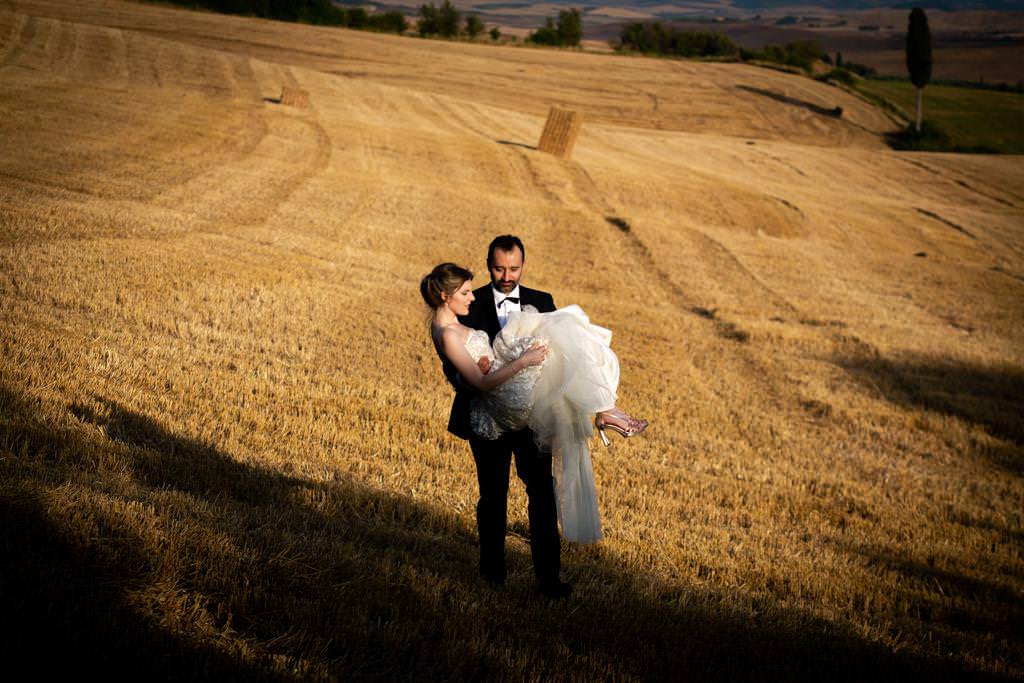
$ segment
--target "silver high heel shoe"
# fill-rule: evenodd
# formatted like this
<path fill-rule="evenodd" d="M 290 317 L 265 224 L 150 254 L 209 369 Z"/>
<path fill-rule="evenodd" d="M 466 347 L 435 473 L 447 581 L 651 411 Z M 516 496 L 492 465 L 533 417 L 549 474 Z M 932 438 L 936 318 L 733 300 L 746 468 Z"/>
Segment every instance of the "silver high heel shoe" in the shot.
<path fill-rule="evenodd" d="M 620 415 L 607 415 L 604 413 L 600 413 L 595 416 L 595 426 L 603 443 L 606 448 L 610 448 L 610 442 L 604 430 L 609 429 L 617 433 L 624 438 L 629 438 L 637 435 L 643 432 L 649 425 L 649 421 L 644 419 L 635 419 L 624 413 Z M 624 421 L 627 425 L 625 428 L 620 425 L 608 420 L 609 417 L 613 419 Z"/>

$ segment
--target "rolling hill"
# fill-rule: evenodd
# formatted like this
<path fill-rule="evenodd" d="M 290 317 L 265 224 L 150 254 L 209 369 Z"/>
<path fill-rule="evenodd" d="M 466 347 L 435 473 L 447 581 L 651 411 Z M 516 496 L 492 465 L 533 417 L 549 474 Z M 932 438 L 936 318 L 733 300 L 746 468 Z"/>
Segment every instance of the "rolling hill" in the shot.
<path fill-rule="evenodd" d="M 744 65 L 683 62 L 422 40 L 223 16 L 113 0 L 9 0 L 0 7 L 0 501 L 4 610 L 18 626 L 2 651 L 30 659 L 34 670 L 195 678 L 328 680 L 352 678 L 750 679 L 996 679 L 1021 675 L 1024 574 L 1024 164 L 1019 157 L 894 153 L 881 140 L 894 123 L 867 102 L 810 79 Z M 475 578 L 475 477 L 468 448 L 444 432 L 451 396 L 430 343 L 417 281 L 438 261 L 453 260 L 484 274 L 484 249 L 494 234 L 516 232 L 528 246 L 526 281 L 612 329 L 623 371 L 620 405 L 653 421 L 646 435 L 594 453 L 606 541 L 563 550 L 564 573 L 577 587 L 568 605 L 533 597 L 524 495 L 514 484 L 510 504 L 510 581 L 494 592 Z M 584 127 L 570 161 L 534 149 L 552 104 L 582 112 Z M 285 86 L 309 92 L 309 109 L 277 102 Z"/>

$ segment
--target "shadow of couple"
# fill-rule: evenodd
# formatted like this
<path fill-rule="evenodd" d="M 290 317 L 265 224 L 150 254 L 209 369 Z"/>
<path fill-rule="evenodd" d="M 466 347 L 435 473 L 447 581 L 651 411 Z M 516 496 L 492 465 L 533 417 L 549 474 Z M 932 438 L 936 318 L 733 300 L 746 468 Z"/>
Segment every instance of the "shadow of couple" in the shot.
<path fill-rule="evenodd" d="M 2 646 L 10 663 L 26 657 L 35 672 L 183 680 L 247 680 L 308 678 L 608 678 L 720 680 L 944 680 L 969 674 L 950 662 L 897 653 L 857 637 L 850 628 L 769 602 L 742 609 L 723 591 L 667 584 L 637 573 L 599 547 L 569 551 L 566 559 L 579 589 L 569 601 L 551 603 L 533 596 L 528 554 L 511 549 L 510 565 L 521 575 L 499 591 L 484 586 L 476 576 L 476 532 L 466 516 L 339 475 L 331 482 L 316 482 L 236 460 L 212 445 L 169 432 L 158 420 L 103 397 L 62 408 L 74 417 L 59 422 L 31 398 L 0 386 L 0 441 L 9 449 L 0 463 L 0 526 L 3 530 L 0 604 L 12 627 Z M 51 506 L 57 488 L 75 503 Z"/>

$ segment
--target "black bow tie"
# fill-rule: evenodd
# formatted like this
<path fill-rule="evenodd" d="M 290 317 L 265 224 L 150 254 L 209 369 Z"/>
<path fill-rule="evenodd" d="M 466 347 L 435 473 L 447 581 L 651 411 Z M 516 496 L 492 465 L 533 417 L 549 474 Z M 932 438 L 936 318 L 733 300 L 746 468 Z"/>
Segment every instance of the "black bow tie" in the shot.
<path fill-rule="evenodd" d="M 520 297 L 507 297 L 498 302 L 497 307 L 501 307 L 503 305 L 507 302 L 511 302 L 517 305 L 520 301 Z"/>

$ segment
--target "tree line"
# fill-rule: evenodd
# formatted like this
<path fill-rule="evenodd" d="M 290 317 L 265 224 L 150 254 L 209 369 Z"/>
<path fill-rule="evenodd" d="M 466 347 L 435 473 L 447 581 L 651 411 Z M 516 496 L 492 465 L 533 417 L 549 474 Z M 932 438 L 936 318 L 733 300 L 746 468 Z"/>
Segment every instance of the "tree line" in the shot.
<path fill-rule="evenodd" d="M 402 12 L 394 11 L 369 13 L 363 7 L 342 7 L 329 0 L 163 0 L 189 9 L 206 9 L 221 13 L 259 17 L 275 20 L 403 34 L 411 27 Z M 445 0 L 439 7 L 432 3 L 420 5 L 415 27 L 421 37 L 457 38 L 464 35 L 472 40 L 486 32 L 495 42 L 502 37 L 499 27 L 487 28 L 479 16 L 471 14 L 464 16 L 449 0 Z M 578 46 L 583 35 L 582 16 L 578 9 L 560 10 L 558 17 L 548 17 L 544 24 L 529 35 L 526 40 L 535 44 L 572 47 Z"/>
<path fill-rule="evenodd" d="M 631 23 L 622 29 L 616 49 L 621 52 L 634 52 L 643 54 L 692 58 L 719 58 L 769 62 L 799 68 L 809 72 L 816 61 L 829 59 L 817 41 L 800 40 L 781 45 L 769 44 L 756 51 L 738 46 L 726 35 L 720 32 L 701 32 L 681 31 L 657 21 Z"/>
<path fill-rule="evenodd" d="M 735 57 L 739 52 L 739 48 L 728 36 L 717 32 L 686 32 L 677 30 L 658 21 L 633 23 L 624 27 L 620 34 L 619 50 L 658 55 L 686 57 Z"/>
<path fill-rule="evenodd" d="M 207 9 L 221 13 L 260 17 L 275 20 L 388 32 L 402 33 L 408 29 L 408 24 L 403 14 L 396 11 L 370 14 L 363 7 L 339 7 L 329 0 L 166 0 L 173 4 L 193 9 Z"/>
<path fill-rule="evenodd" d="M 473 40 L 486 30 L 486 26 L 477 15 L 467 15 L 463 24 L 461 12 L 453 6 L 450 0 L 445 0 L 439 7 L 432 3 L 421 5 L 418 11 L 417 31 L 422 37 L 435 36 L 451 39 L 464 35 Z M 578 9 L 573 8 L 560 11 L 557 17 L 547 17 L 543 26 L 530 33 L 525 40 L 540 45 L 571 47 L 578 46 L 583 35 L 582 16 Z M 488 33 L 493 40 L 498 40 L 502 34 L 497 27 L 492 27 Z"/>
<path fill-rule="evenodd" d="M 418 10 L 419 17 L 416 28 L 421 37 L 436 36 L 447 38 L 456 38 L 464 34 L 472 40 L 476 38 L 485 31 L 486 26 L 477 15 L 467 15 L 464 22 L 460 11 L 456 9 L 449 0 L 444 0 L 441 6 L 437 8 L 433 3 L 421 5 Z M 488 33 L 493 40 L 498 40 L 501 35 L 500 30 L 496 27 L 492 27 Z"/>

